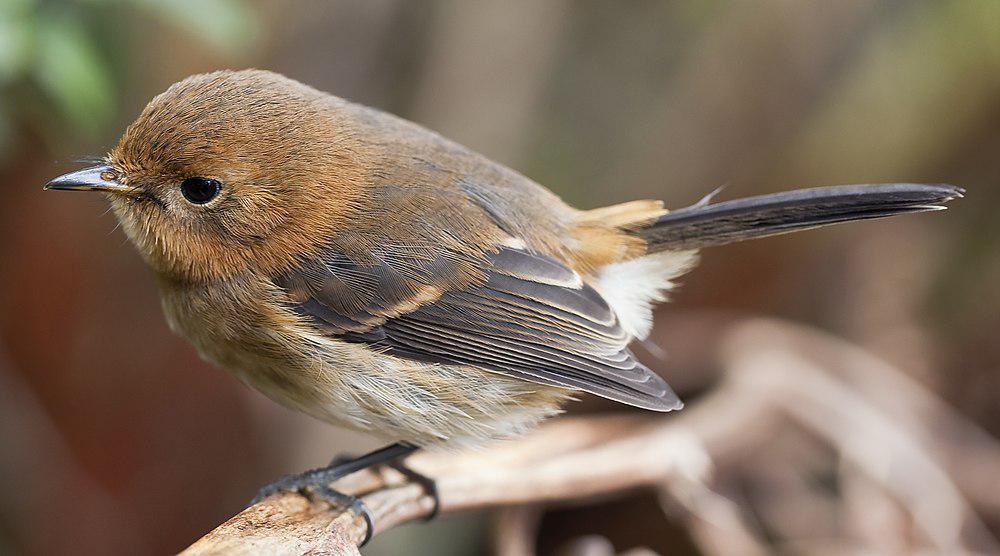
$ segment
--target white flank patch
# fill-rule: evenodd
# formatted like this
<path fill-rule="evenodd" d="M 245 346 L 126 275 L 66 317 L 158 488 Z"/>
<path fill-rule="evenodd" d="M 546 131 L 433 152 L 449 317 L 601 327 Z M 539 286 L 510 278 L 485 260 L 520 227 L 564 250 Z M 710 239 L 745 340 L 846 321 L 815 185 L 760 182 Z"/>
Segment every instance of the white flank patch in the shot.
<path fill-rule="evenodd" d="M 690 270 L 697 263 L 697 251 L 665 251 L 635 259 L 611 264 L 601 268 L 596 274 L 597 282 L 596 287 L 617 315 L 623 329 L 635 338 L 644 339 L 649 333 L 652 327 L 652 307 L 654 303 L 665 301 L 667 293 L 675 286 L 673 280 Z"/>
<path fill-rule="evenodd" d="M 500 243 L 503 245 L 515 249 L 522 250 L 526 250 L 527 246 L 523 239 L 515 237 L 507 237 Z"/>

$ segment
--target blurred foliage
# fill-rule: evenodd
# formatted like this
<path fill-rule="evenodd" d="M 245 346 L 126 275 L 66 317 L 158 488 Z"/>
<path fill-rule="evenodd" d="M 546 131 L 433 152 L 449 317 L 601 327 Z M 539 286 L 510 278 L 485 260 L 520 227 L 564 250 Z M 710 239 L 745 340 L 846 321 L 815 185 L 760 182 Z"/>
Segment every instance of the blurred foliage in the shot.
<path fill-rule="evenodd" d="M 946 212 L 864 223 L 709 250 L 659 314 L 653 338 L 670 356 L 653 364 L 694 409 L 716 370 L 710 352 L 725 321 L 738 313 L 776 316 L 824 328 L 895 364 L 995 437 L 1000 431 L 1000 218 L 1000 0 L 650 0 L 630 3 L 517 0 L 490 2 L 379 0 L 0 0 L 0 293 L 0 295 L 0 374 L 23 386 L 6 406 L 2 396 L 13 391 L 0 381 L 0 553 L 172 553 L 239 509 L 259 485 L 280 475 L 327 463 L 334 452 L 365 452 L 377 443 L 281 408 L 199 359 L 165 324 L 149 270 L 127 244 L 100 196 L 42 194 L 39 185 L 65 169 L 51 161 L 105 148 L 151 96 L 187 75 L 237 64 L 269 68 L 325 91 L 402 115 L 531 176 L 582 209 L 640 198 L 659 198 L 673 208 L 694 202 L 723 183 L 722 200 L 803 186 L 880 181 L 950 182 L 969 191 Z M 850 485 L 831 485 L 828 471 L 845 465 L 793 434 L 745 453 L 719 486 L 774 539 L 816 538 L 865 544 L 862 524 L 847 524 L 802 501 L 801 489 L 839 497 Z M 563 516 L 550 512 L 542 532 L 550 538 L 609 529 L 628 541 L 647 525 L 672 553 L 686 553 L 660 515 L 630 501 Z M 438 553 L 442 544 L 471 554 L 485 544 L 484 516 L 392 530 L 367 548 L 367 554 Z M 979 490 L 996 495 L 997 504 L 974 508 L 1000 536 L 1000 489 L 987 480 Z M 874 532 L 895 538 L 906 526 L 884 522 L 877 504 L 863 514 Z M 996 443 L 971 437 L 963 465 L 993 462 L 980 451 Z M 797 458 L 820 472 L 800 480 L 786 465 Z M 891 405 L 901 399 L 899 391 L 883 384 L 871 394 Z M 621 410 L 589 398 L 569 411 Z"/>
<path fill-rule="evenodd" d="M 1000 2 L 993 0 L 964 0 L 956 2 L 928 2 L 901 4 L 894 17 L 885 21 L 878 34 L 865 44 L 865 52 L 848 78 L 838 86 L 795 147 L 788 155 L 789 160 L 810 169 L 823 165 L 822 161 L 833 151 L 846 163 L 867 163 L 872 147 L 881 152 L 877 166 L 868 165 L 870 171 L 888 179 L 912 168 L 931 168 L 952 153 L 942 146 L 954 144 L 982 116 L 981 108 L 1000 92 Z M 852 132 L 862 126 L 868 133 L 861 142 Z"/>
<path fill-rule="evenodd" d="M 78 1 L 0 0 L 0 160 L 15 154 L 10 139 L 17 126 L 24 126 L 55 142 L 65 131 L 91 139 L 98 137 L 117 116 L 121 67 L 127 52 L 110 39 L 128 28 L 130 17 L 141 14 L 164 22 L 186 32 L 191 38 L 224 55 L 235 56 L 252 44 L 259 33 L 259 23 L 253 11 L 241 0 L 82 0 Z"/>

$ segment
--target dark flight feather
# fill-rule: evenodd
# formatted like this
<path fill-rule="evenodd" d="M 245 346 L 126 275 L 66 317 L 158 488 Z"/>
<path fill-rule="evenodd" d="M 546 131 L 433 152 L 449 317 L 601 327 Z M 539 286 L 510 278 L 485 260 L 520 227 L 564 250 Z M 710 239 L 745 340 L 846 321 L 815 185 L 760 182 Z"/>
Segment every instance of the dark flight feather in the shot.
<path fill-rule="evenodd" d="M 321 260 L 275 279 L 297 301 L 293 309 L 309 318 L 326 333 L 349 342 L 362 343 L 400 357 L 426 362 L 476 366 L 538 383 L 581 390 L 646 409 L 665 411 L 681 407 L 681 402 L 663 380 L 635 359 L 626 347 L 630 339 L 599 292 L 582 282 L 576 273 L 552 258 L 507 247 L 486 256 L 481 265 L 485 280 L 463 287 L 444 289 L 439 296 L 398 315 L 385 316 L 384 308 L 400 304 L 402 291 L 418 296 L 419 288 L 404 282 L 413 277 L 413 268 L 401 273 L 384 258 L 380 264 L 353 262 L 341 255 L 326 253 Z M 349 281 L 368 289 L 361 295 L 342 286 Z M 435 266 L 435 261 L 426 261 L 420 272 Z M 436 264 L 437 271 L 448 271 L 445 267 Z"/>

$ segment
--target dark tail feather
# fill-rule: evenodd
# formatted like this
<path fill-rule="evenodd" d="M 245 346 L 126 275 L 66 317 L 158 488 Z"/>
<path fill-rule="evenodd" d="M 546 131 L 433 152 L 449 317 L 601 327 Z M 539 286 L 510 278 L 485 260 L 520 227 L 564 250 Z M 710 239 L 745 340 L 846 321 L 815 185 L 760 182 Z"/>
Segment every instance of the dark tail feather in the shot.
<path fill-rule="evenodd" d="M 699 204 L 670 212 L 635 232 L 647 242 L 648 252 L 693 249 L 779 234 L 844 222 L 943 209 L 943 203 L 963 196 L 964 190 L 950 185 L 908 184 L 877 184 L 873 185 L 849 185 L 804 189 L 711 204 Z"/>

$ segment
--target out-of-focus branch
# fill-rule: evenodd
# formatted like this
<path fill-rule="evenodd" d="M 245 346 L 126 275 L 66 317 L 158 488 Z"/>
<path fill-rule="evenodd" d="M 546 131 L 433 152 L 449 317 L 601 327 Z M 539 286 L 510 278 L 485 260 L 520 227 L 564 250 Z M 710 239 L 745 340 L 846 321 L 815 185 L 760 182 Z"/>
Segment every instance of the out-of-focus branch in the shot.
<path fill-rule="evenodd" d="M 494 534 L 495 542 L 493 549 L 496 556 L 529 556 L 534 553 L 538 530 L 544 510 L 539 506 L 531 506 L 523 505 L 505 508 L 497 514 Z"/>

